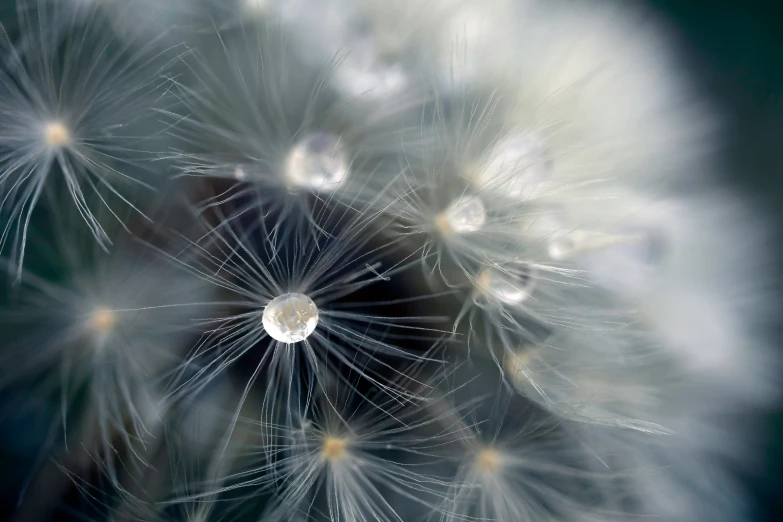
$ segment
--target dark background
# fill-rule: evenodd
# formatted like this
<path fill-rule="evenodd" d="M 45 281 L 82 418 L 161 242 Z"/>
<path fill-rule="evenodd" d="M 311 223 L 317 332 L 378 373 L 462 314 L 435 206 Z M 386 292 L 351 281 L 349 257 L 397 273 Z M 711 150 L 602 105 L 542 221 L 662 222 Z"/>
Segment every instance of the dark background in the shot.
<path fill-rule="evenodd" d="M 773 266 L 781 267 L 783 248 L 783 5 L 775 0 L 646 0 L 646 4 L 670 23 L 670 28 L 680 47 L 683 63 L 692 74 L 699 90 L 714 100 L 728 118 L 726 139 L 720 153 L 726 166 L 724 174 L 735 189 L 746 193 L 761 209 L 774 230 L 771 238 L 779 260 Z M 760 505 L 759 520 L 772 522 L 783 519 L 783 404 L 765 420 L 764 457 L 758 475 L 747 479 Z M 783 352 L 783 320 L 769 333 L 778 352 Z M 783 296 L 783 290 L 777 288 L 773 295 Z"/>

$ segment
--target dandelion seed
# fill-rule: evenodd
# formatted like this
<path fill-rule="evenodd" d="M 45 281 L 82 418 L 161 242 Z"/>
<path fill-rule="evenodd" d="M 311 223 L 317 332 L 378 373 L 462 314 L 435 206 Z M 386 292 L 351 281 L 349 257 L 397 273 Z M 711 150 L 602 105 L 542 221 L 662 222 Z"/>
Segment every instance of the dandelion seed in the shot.
<path fill-rule="evenodd" d="M 376 259 L 388 253 L 394 243 L 371 244 L 375 236 L 374 223 L 380 213 L 371 214 L 375 201 L 355 214 L 347 207 L 333 207 L 325 214 L 318 214 L 321 233 L 316 234 L 293 223 L 267 222 L 266 216 L 258 215 L 221 221 L 215 229 L 207 224 L 202 240 L 184 246 L 184 251 L 194 253 L 188 262 L 172 258 L 184 270 L 227 292 L 227 305 L 233 308 L 231 314 L 206 321 L 207 333 L 193 350 L 171 392 L 173 399 L 190 397 L 228 368 L 246 356 L 255 358 L 253 374 L 248 380 L 240 402 L 239 409 L 257 380 L 264 383 L 264 415 L 275 415 L 276 410 L 285 407 L 300 387 L 310 388 L 324 386 L 323 379 L 337 367 L 350 369 L 358 381 L 366 381 L 392 395 L 403 397 L 409 392 L 389 387 L 389 376 L 400 371 L 396 365 L 400 361 L 426 359 L 422 354 L 397 346 L 397 341 L 405 339 L 416 341 L 427 338 L 434 331 L 417 325 L 431 318 L 376 315 L 365 309 L 369 305 L 380 307 L 393 303 L 394 299 L 352 302 L 352 295 L 372 285 L 384 284 L 416 262 L 405 259 L 379 272 Z"/>
<path fill-rule="evenodd" d="M 206 493 L 190 496 L 189 501 L 242 488 L 252 488 L 259 494 L 275 492 L 263 515 L 265 519 L 289 519 L 297 513 L 305 518 L 324 516 L 333 521 L 366 520 L 389 522 L 400 519 L 396 506 L 389 502 L 390 496 L 396 494 L 407 503 L 419 507 L 422 514 L 438 510 L 447 481 L 428 472 L 438 462 L 432 450 L 456 435 L 449 429 L 442 429 L 437 424 L 449 419 L 435 407 L 431 416 L 421 416 L 420 408 L 443 403 L 432 391 L 443 377 L 439 371 L 429 376 L 422 364 L 406 365 L 405 371 L 389 379 L 393 387 L 410 387 L 416 392 L 406 399 L 393 398 L 377 388 L 361 393 L 337 374 L 332 374 L 322 387 L 297 394 L 289 404 L 292 409 L 280 417 L 289 422 L 276 423 L 241 420 L 256 430 L 256 437 L 245 444 L 239 471 L 221 478 L 227 486 Z M 316 498 L 325 498 L 325 504 L 320 508 Z"/>
<path fill-rule="evenodd" d="M 334 77 L 342 65 L 338 57 L 313 65 L 305 63 L 279 34 L 285 28 L 270 23 L 264 30 L 244 31 L 238 35 L 219 32 L 189 66 L 198 74 L 197 84 L 193 86 L 175 80 L 175 90 L 182 104 L 166 114 L 174 125 L 173 132 L 182 143 L 172 154 L 182 175 L 234 179 L 242 182 L 206 201 L 202 208 L 206 210 L 222 205 L 226 216 L 233 217 L 254 209 L 289 216 L 294 213 L 304 217 L 315 227 L 312 211 L 313 199 L 338 203 L 363 205 L 368 195 L 381 192 L 398 173 L 397 163 L 401 140 L 398 136 L 404 132 L 395 116 L 396 108 L 357 110 L 351 100 L 343 100 L 335 90 Z"/>
<path fill-rule="evenodd" d="M 480 472 L 487 473 L 491 473 L 499 470 L 502 462 L 502 457 L 498 451 L 490 448 L 488 448 L 480 451 L 476 456 L 476 465 Z"/>
<path fill-rule="evenodd" d="M 21 12 L 21 38 L 13 43 L 5 31 L 0 46 L 5 65 L 0 73 L 0 110 L 4 115 L 0 124 L 0 219 L 0 251 L 8 251 L 17 264 L 13 268 L 18 279 L 22 272 L 27 235 L 34 211 L 50 192 L 66 192 L 97 242 L 106 250 L 111 242 L 96 214 L 98 209 L 105 209 L 119 223 L 120 207 L 129 208 L 143 217 L 143 209 L 133 199 L 131 189 L 153 190 L 145 161 L 161 129 L 154 120 L 152 106 L 165 103 L 165 95 L 158 91 L 161 81 L 159 77 L 168 65 L 166 56 L 172 51 L 156 49 L 158 38 L 132 49 L 136 41 L 117 47 L 112 33 L 104 33 L 93 20 L 78 21 L 63 34 L 57 5 L 40 2 L 37 7 L 35 20 L 31 19 L 28 6 L 23 4 Z M 68 58 L 64 64 L 58 63 L 60 53 Z"/>
<path fill-rule="evenodd" d="M 341 460 L 345 456 L 347 448 L 348 442 L 347 440 L 333 437 L 328 437 L 324 439 L 323 446 L 323 454 L 325 459 L 334 462 Z"/>
<path fill-rule="evenodd" d="M 0 349 L 4 370 L 0 376 L 0 388 L 34 382 L 30 394 L 59 397 L 61 412 L 55 423 L 62 423 L 66 444 L 75 443 L 97 453 L 115 480 L 118 467 L 146 465 L 145 448 L 160 426 L 162 412 L 168 408 L 163 399 L 166 380 L 181 362 L 185 340 L 191 335 L 189 320 L 198 314 L 187 304 L 205 302 L 203 285 L 165 267 L 120 241 L 116 253 L 108 255 L 88 242 L 92 236 L 61 232 L 78 217 L 64 213 L 52 227 L 53 232 L 46 244 L 59 245 L 55 259 L 64 276 L 61 281 L 48 280 L 26 271 L 21 282 L 19 301 L 0 315 L 3 327 L 12 325 L 17 334 Z M 80 427 L 74 430 L 72 419 L 81 419 Z M 83 401 L 77 400 L 85 390 L 88 397 Z M 30 352 L 29 346 L 36 346 L 35 354 Z"/>
<path fill-rule="evenodd" d="M 472 399 L 475 405 L 465 416 L 455 413 L 450 420 L 460 426 L 455 432 L 461 435 L 454 444 L 445 446 L 457 466 L 454 478 L 436 520 L 452 522 L 469 519 L 509 522 L 524 520 L 554 520 L 589 519 L 604 512 L 621 493 L 611 491 L 614 475 L 613 470 L 593 471 L 589 452 L 553 419 L 539 418 L 519 403 L 519 399 L 501 391 L 491 398 Z"/>

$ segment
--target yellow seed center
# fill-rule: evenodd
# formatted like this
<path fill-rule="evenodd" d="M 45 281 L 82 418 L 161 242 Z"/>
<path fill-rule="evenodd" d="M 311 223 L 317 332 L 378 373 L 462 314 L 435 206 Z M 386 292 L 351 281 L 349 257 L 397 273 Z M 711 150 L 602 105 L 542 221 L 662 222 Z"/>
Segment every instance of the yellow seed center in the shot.
<path fill-rule="evenodd" d="M 487 269 L 482 269 L 476 277 L 475 284 L 478 291 L 483 294 L 491 294 L 492 276 L 491 271 Z"/>
<path fill-rule="evenodd" d="M 507 371 L 513 378 L 519 377 L 528 365 L 530 361 L 530 353 L 521 350 L 513 354 L 507 356 L 505 363 Z"/>
<path fill-rule="evenodd" d="M 436 231 L 442 236 L 446 237 L 452 234 L 453 231 L 453 227 L 450 219 L 446 212 L 442 212 L 437 214 L 433 220 L 433 224 Z"/>
<path fill-rule="evenodd" d="M 47 124 L 44 130 L 45 139 L 48 145 L 55 147 L 61 146 L 67 143 L 70 138 L 70 133 L 63 123 L 56 121 Z"/>
<path fill-rule="evenodd" d="M 90 325 L 93 331 L 103 333 L 107 332 L 112 329 L 116 322 L 116 318 L 114 312 L 106 309 L 99 309 L 93 313 L 90 321 Z"/>
<path fill-rule="evenodd" d="M 324 441 L 322 451 L 324 458 L 331 461 L 335 461 L 340 459 L 345 455 L 347 443 L 345 438 L 327 437 Z"/>
<path fill-rule="evenodd" d="M 492 472 L 497 470 L 501 463 L 501 455 L 496 450 L 490 449 L 484 449 L 477 454 L 476 459 L 476 465 L 480 472 Z"/>

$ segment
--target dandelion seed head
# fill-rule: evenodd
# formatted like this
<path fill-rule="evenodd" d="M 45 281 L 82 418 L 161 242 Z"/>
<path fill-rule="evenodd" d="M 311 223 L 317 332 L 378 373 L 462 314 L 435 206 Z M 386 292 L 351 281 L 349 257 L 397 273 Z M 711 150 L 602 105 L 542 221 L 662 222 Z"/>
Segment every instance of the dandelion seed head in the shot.
<path fill-rule="evenodd" d="M 326 192 L 335 190 L 346 181 L 349 169 L 349 163 L 346 151 L 342 145 L 338 136 L 323 132 L 316 132 L 305 137 L 292 148 L 286 159 L 284 171 L 285 180 L 291 189 L 303 188 Z"/>
<path fill-rule="evenodd" d="M 454 201 L 444 210 L 435 216 L 433 223 L 436 230 L 442 237 L 448 237 L 454 234 L 463 234 L 477 231 L 485 224 L 487 217 L 486 209 L 481 199 L 475 196 L 468 195 L 460 197 Z"/>
<path fill-rule="evenodd" d="M 309 297 L 300 293 L 287 293 L 274 298 L 265 308 L 262 315 L 262 321 L 265 331 L 275 340 L 288 344 L 304 341 L 314 330 L 318 323 L 319 313 L 317 306 Z"/>
<path fill-rule="evenodd" d="M 322 454 L 324 459 L 331 462 L 336 462 L 341 460 L 345 457 L 347 452 L 348 440 L 344 438 L 328 436 L 323 440 Z"/>
<path fill-rule="evenodd" d="M 507 304 L 517 304 L 526 300 L 530 295 L 535 285 L 535 278 L 533 272 L 529 267 L 525 266 L 514 273 L 501 271 L 490 268 L 486 268 L 481 270 L 475 280 L 475 287 L 481 294 Z"/>
<path fill-rule="evenodd" d="M 47 145 L 53 148 L 58 148 L 67 144 L 71 138 L 71 134 L 67 126 L 61 121 L 54 120 L 45 124 L 43 132 L 45 141 Z"/>

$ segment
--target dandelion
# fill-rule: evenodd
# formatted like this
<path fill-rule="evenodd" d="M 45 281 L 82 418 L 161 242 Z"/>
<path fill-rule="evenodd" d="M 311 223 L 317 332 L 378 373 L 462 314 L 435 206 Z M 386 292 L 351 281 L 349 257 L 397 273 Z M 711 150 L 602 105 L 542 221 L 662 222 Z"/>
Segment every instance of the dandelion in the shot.
<path fill-rule="evenodd" d="M 273 216 L 269 224 L 263 215 L 221 221 L 214 228 L 208 225 L 201 239 L 185 245 L 184 250 L 191 253 L 187 259 L 171 258 L 185 270 L 212 285 L 226 296 L 222 304 L 232 310 L 227 315 L 207 320 L 204 324 L 207 331 L 184 364 L 180 381 L 172 391 L 175 397 L 191 397 L 227 368 L 252 355 L 254 369 L 245 386 L 239 408 L 249 395 L 256 380 L 264 381 L 265 415 L 273 415 L 301 385 L 308 389 L 323 386 L 323 376 L 336 367 L 347 368 L 360 380 L 364 380 L 396 396 L 407 392 L 391 387 L 389 377 L 399 373 L 396 361 L 427 359 L 423 354 L 396 344 L 404 341 L 408 347 L 439 333 L 419 324 L 440 320 L 435 316 L 394 316 L 365 310 L 383 310 L 401 301 L 388 297 L 389 280 L 400 275 L 415 262 L 406 259 L 384 266 L 379 260 L 388 255 L 395 242 L 381 238 L 373 243 L 380 212 L 372 213 L 376 202 L 370 202 L 362 211 L 354 213 L 348 206 L 318 212 L 320 234 L 292 222 L 281 227 Z M 354 300 L 359 292 L 372 296 L 369 300 Z M 404 298 L 401 302 L 415 302 L 415 298 Z"/>
<path fill-rule="evenodd" d="M 619 330 L 576 338 L 566 335 L 555 336 L 540 344 L 504 354 L 503 364 L 510 381 L 523 394 L 561 417 L 589 423 L 635 429 L 645 432 L 665 434 L 672 432 L 660 423 L 666 420 L 664 413 L 670 386 L 681 377 L 674 362 L 663 353 L 658 346 L 645 344 L 644 338 Z"/>
<path fill-rule="evenodd" d="M 353 98 L 343 99 L 336 93 L 333 83 L 335 73 L 343 67 L 339 55 L 319 66 L 310 66 L 298 57 L 282 25 L 270 24 L 261 29 L 249 30 L 239 35 L 217 33 L 191 67 L 197 79 L 194 87 L 175 81 L 181 105 L 166 114 L 176 125 L 174 130 L 183 147 L 170 155 L 177 163 L 182 175 L 240 181 L 207 201 L 204 207 L 234 205 L 236 214 L 257 208 L 287 216 L 294 212 L 306 217 L 311 215 L 312 198 L 345 203 L 381 191 L 397 173 L 401 131 L 396 115 L 400 110 L 358 108 Z"/>
<path fill-rule="evenodd" d="M 431 393 L 441 377 L 438 371 L 432 377 L 422 373 L 423 365 L 416 364 L 390 379 L 401 387 L 412 388 L 411 398 L 400 400 L 389 396 L 380 389 L 360 392 L 337 375 L 332 375 L 328 383 L 313 393 L 304 392 L 290 405 L 294 409 L 281 416 L 288 421 L 272 425 L 244 420 L 256 429 L 260 444 L 245 444 L 246 462 L 258 462 L 225 478 L 230 485 L 208 494 L 222 493 L 240 488 L 253 488 L 257 493 L 270 492 L 275 494 L 263 517 L 270 519 L 291 519 L 298 513 L 305 518 L 325 516 L 330 520 L 401 520 L 387 498 L 390 493 L 398 494 L 407 502 L 415 503 L 426 513 L 438 508 L 437 499 L 445 487 L 445 482 L 427 471 L 436 461 L 431 451 L 450 436 L 449 429 L 436 426 L 443 419 L 437 411 L 430 417 L 421 415 L 421 410 L 443 401 Z M 324 513 L 314 506 L 314 499 L 325 496 Z"/>
<path fill-rule="evenodd" d="M 0 262 L 16 285 L 0 286 L 0 390 L 47 410 L 45 434 L 7 439 L 27 451 L 44 440 L 21 491 L 20 519 L 46 518 L 63 501 L 69 509 L 68 477 L 90 506 L 77 515 L 111 520 L 323 522 L 604 522 L 642 519 L 728 522 L 746 518 L 744 489 L 756 413 L 776 399 L 778 367 L 762 336 L 776 319 L 763 226 L 730 194 L 716 192 L 715 120 L 674 64 L 668 40 L 651 12 L 613 2 L 532 0 L 16 0 L 19 25 L 4 21 L 0 80 Z"/>
<path fill-rule="evenodd" d="M 569 432 L 550 419 L 538 418 L 533 411 L 523 416 L 509 415 L 520 404 L 510 395 L 501 391 L 495 399 L 486 398 L 466 416 L 455 414 L 461 425 L 459 436 L 449 449 L 456 464 L 456 472 L 439 513 L 433 516 L 432 520 L 450 521 L 476 519 L 497 521 L 530 520 L 612 519 L 612 507 L 623 494 L 620 490 L 612 491 L 613 481 L 620 474 L 610 470 L 594 471 L 591 467 L 592 456 Z"/>
<path fill-rule="evenodd" d="M 143 464 L 145 444 L 153 437 L 166 406 L 163 400 L 167 376 L 181 363 L 183 343 L 190 335 L 192 313 L 184 304 L 203 301 L 204 287 L 162 265 L 161 260 L 135 253 L 128 245 L 111 255 L 88 248 L 72 234 L 60 244 L 59 255 L 64 262 L 62 278 L 44 278 L 31 272 L 24 274 L 18 296 L 2 317 L 3 323 L 14 333 L 13 340 L 3 346 L 4 373 L 0 382 L 4 387 L 17 386 L 27 381 L 38 382 L 38 393 L 60 395 L 61 416 L 53 421 L 62 423 L 66 444 L 72 439 L 90 449 L 96 448 L 114 478 L 116 471 L 114 455 L 127 453 Z M 68 436 L 68 426 L 84 426 L 74 435 Z M 83 392 L 89 397 L 84 408 L 79 406 Z"/>
<path fill-rule="evenodd" d="M 106 249 L 112 241 L 96 217 L 96 208 L 105 208 L 120 223 L 119 207 L 129 208 L 141 214 L 143 210 L 132 201 L 131 189 L 151 189 L 155 181 L 145 180 L 144 161 L 151 144 L 141 137 L 152 134 L 151 107 L 161 97 L 159 76 L 166 67 L 169 52 L 156 50 L 155 41 L 137 47 L 130 43 L 118 45 L 111 33 L 104 33 L 93 19 L 74 22 L 63 35 L 58 7 L 38 4 L 36 23 L 22 10 L 22 34 L 18 42 L 12 42 L 7 32 L 3 31 L 2 50 L 4 65 L 0 73 L 0 108 L 4 115 L 0 124 L 0 176 L 2 229 L 0 249 L 8 251 L 15 262 L 14 269 L 18 279 L 22 270 L 27 234 L 33 212 L 47 190 L 65 190 L 99 245 Z"/>

